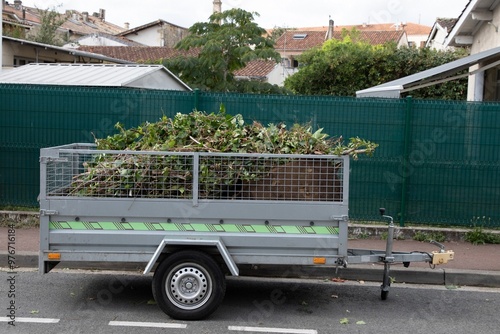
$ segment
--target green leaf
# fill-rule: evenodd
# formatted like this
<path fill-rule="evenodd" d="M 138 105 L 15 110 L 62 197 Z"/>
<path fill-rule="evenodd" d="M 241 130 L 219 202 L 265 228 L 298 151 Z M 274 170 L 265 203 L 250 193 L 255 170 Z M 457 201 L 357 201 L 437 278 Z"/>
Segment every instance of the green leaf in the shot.
<path fill-rule="evenodd" d="M 349 319 L 347 318 L 343 318 L 339 320 L 340 324 L 346 325 L 349 324 Z"/>
<path fill-rule="evenodd" d="M 357 320 L 356 325 L 366 325 L 366 323 L 365 322 L 361 320 L 362 321 L 358 321 Z"/>

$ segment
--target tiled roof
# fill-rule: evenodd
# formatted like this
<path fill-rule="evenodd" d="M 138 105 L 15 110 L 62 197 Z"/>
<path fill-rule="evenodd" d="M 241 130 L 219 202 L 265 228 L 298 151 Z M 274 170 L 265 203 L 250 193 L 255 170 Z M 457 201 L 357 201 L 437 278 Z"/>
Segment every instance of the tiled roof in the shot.
<path fill-rule="evenodd" d="M 24 14 L 22 10 L 22 9 L 14 7 L 13 5 L 9 5 L 6 3 L 3 8 L 2 12 L 4 13 L 2 14 L 7 14 L 7 12 L 10 16 L 14 16 L 16 17 L 18 21 L 25 23 L 31 22 L 40 23 L 40 19 L 38 15 L 34 15 L 38 13 L 36 9 L 28 7 L 24 7 L 25 9 Z"/>
<path fill-rule="evenodd" d="M 282 50 L 288 50 L 301 51 L 310 49 L 322 45 L 325 41 L 326 32 L 322 31 L 312 31 L 292 30 L 284 33 L 275 43 L 275 49 L 279 51 Z M 398 43 L 404 35 L 405 31 L 401 30 L 398 31 L 393 30 L 389 31 L 360 31 L 360 39 L 372 45 L 379 45 L 388 42 L 394 42 Z M 342 40 L 342 31 L 335 30 L 333 36 L 334 39 Z M 294 38 L 294 36 L 299 36 L 304 34 L 306 38 L 300 39 Z"/>
<path fill-rule="evenodd" d="M 2 19 L 3 23 L 7 22 L 11 23 L 15 25 L 20 25 L 28 27 L 32 26 L 31 25 L 24 22 L 18 17 L 14 13 L 6 12 L 2 12 Z"/>
<path fill-rule="evenodd" d="M 337 30 L 341 30 L 345 27 L 348 31 L 354 28 L 361 31 L 390 31 L 405 30 L 408 35 L 428 35 L 433 27 L 412 23 L 407 23 L 403 25 L 399 24 L 399 25 L 392 23 L 385 23 L 383 24 L 364 24 L 358 25 L 336 26 L 335 29 Z"/>
<path fill-rule="evenodd" d="M 437 18 L 436 21 L 441 27 L 446 28 L 447 28 L 448 33 L 450 31 L 458 20 L 457 18 Z"/>
<path fill-rule="evenodd" d="M 123 31 L 118 34 L 120 36 L 125 36 L 154 26 L 158 25 L 162 26 L 162 25 L 166 24 L 177 27 L 183 29 L 188 30 L 188 29 L 171 23 L 161 19 L 157 20 L 128 30 Z"/>
<path fill-rule="evenodd" d="M 66 21 L 61 26 L 61 28 L 72 31 L 73 34 L 81 35 L 85 35 L 97 32 L 100 32 L 112 34 L 117 34 L 125 30 L 125 29 L 101 19 L 98 15 L 83 15 L 83 12 L 80 12 L 73 10 L 66 12 L 67 16 Z M 20 22 L 26 24 L 41 25 L 41 20 L 38 8 L 22 6 L 22 7 L 16 7 L 15 5 L 6 3 L 2 11 L 18 18 Z M 60 14 L 61 18 L 65 18 L 64 14 Z M 88 17 L 85 22 L 84 17 Z"/>
<path fill-rule="evenodd" d="M 192 49 L 188 51 L 173 49 L 175 48 L 162 47 L 140 46 L 82 46 L 77 49 L 79 50 L 99 54 L 114 58 L 135 62 L 143 62 L 154 61 L 173 58 L 179 56 L 197 56 L 199 52 L 197 49 Z"/>
<path fill-rule="evenodd" d="M 81 35 L 85 35 L 93 33 L 98 32 L 106 33 L 114 35 L 120 33 L 126 29 L 116 25 L 103 20 L 98 17 L 91 15 L 86 16 L 79 12 L 73 10 L 72 13 L 75 17 L 74 19 L 72 15 L 63 23 L 61 27 L 72 31 L 77 34 Z M 85 21 L 84 17 L 87 17 L 87 20 Z"/>
<path fill-rule="evenodd" d="M 398 43 L 406 32 L 401 30 L 399 31 L 365 31 L 361 32 L 361 38 L 370 44 L 375 45 L 379 45 L 384 44 L 388 42 L 394 42 Z"/>
<path fill-rule="evenodd" d="M 271 60 L 255 60 L 248 62 L 245 68 L 235 71 L 234 74 L 235 76 L 254 77 L 266 77 L 276 66 L 276 62 Z"/>
<path fill-rule="evenodd" d="M 344 28 L 348 30 L 355 28 L 360 31 L 391 31 L 402 30 L 403 26 L 392 23 L 384 23 L 382 24 L 369 24 L 351 25 L 347 25 L 335 26 L 334 30 L 340 31 Z M 404 25 L 404 29 L 408 35 L 428 35 L 432 28 L 428 26 L 414 23 L 407 23 Z M 322 31 L 326 33 L 328 26 L 320 26 L 316 27 L 310 27 L 296 29 L 302 31 Z"/>
<path fill-rule="evenodd" d="M 278 38 L 275 44 L 275 50 L 307 50 L 323 44 L 325 41 L 326 31 L 316 31 L 294 30 L 288 30 L 283 35 Z M 294 38 L 294 36 L 298 36 L 301 35 L 305 35 L 305 38 L 301 39 Z"/>

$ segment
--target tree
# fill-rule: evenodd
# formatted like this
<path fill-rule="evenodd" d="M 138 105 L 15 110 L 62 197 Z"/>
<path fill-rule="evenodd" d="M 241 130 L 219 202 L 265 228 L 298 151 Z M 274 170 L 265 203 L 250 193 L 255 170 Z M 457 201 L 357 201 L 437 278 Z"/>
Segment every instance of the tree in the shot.
<path fill-rule="evenodd" d="M 275 26 L 272 30 L 270 35 L 271 39 L 275 42 L 287 31 L 294 30 L 296 30 L 296 28 L 288 28 Z"/>
<path fill-rule="evenodd" d="M 180 78 L 192 86 L 198 88 L 222 91 L 229 91 L 235 89 L 234 71 L 245 67 L 248 62 L 255 59 L 273 59 L 278 62 L 280 58 L 279 54 L 274 50 L 272 38 L 264 37 L 266 31 L 253 22 L 255 13 L 247 12 L 238 8 L 212 14 L 207 22 L 198 22 L 189 28 L 190 34 L 176 45 L 176 49 L 187 50 L 195 48 L 199 49 L 198 57 L 178 57 L 164 62 L 165 66 L 177 73 Z"/>
<path fill-rule="evenodd" d="M 361 40 L 358 33 L 343 32 L 344 38 L 340 40 L 329 40 L 320 47 L 304 53 L 299 60 L 304 65 L 299 72 L 285 80 L 285 87 L 298 94 L 319 95 L 354 96 L 356 91 L 368 88 L 434 67 L 460 58 L 465 55 L 465 51 L 437 51 L 429 49 L 399 48 L 393 43 L 376 46 L 371 45 Z M 411 95 L 415 97 L 442 99 L 465 99 L 467 91 L 467 79 L 453 81 L 427 88 L 412 91 Z"/>
<path fill-rule="evenodd" d="M 64 39 L 59 37 L 57 34 L 57 30 L 66 20 L 66 18 L 60 14 L 54 8 L 42 10 L 43 9 L 37 9 L 40 16 L 40 20 L 41 24 L 35 31 L 33 35 L 28 36 L 28 39 L 36 42 L 46 44 L 59 46 L 64 44 Z"/>

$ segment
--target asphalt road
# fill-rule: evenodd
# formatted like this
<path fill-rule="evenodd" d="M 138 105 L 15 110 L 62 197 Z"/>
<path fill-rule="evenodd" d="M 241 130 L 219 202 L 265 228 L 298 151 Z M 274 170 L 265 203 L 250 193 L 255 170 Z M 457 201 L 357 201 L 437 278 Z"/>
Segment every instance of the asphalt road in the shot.
<path fill-rule="evenodd" d="M 225 301 L 210 318 L 203 321 L 175 321 L 165 315 L 154 302 L 151 291 L 151 277 L 136 273 L 58 270 L 42 276 L 32 269 L 23 269 L 11 275 L 5 270 L 1 271 L 0 292 L 1 296 L 0 333 L 159 333 L 291 333 L 300 334 L 333 333 L 489 333 L 499 332 L 500 324 L 498 313 L 500 306 L 500 289 L 474 288 L 393 284 L 387 301 L 381 301 L 379 284 L 359 282 L 334 282 L 330 280 L 271 279 L 267 278 L 229 278 Z M 9 324 L 11 314 L 15 315 L 15 326 Z M 16 306 L 14 311 L 10 310 L 12 303 Z"/>

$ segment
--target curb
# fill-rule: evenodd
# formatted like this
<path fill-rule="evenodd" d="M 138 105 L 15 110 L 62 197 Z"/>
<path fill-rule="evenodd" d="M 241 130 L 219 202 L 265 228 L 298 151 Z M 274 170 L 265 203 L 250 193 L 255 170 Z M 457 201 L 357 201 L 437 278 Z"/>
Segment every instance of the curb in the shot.
<path fill-rule="evenodd" d="M 398 283 L 440 285 L 456 287 L 461 286 L 500 288 L 500 271 L 480 271 L 449 269 L 406 268 L 391 268 L 390 274 Z M 354 265 L 345 269 L 341 267 L 336 274 L 336 267 L 272 266 L 261 266 L 257 269 L 247 266 L 240 266 L 240 275 L 245 276 L 283 278 L 303 278 L 326 279 L 339 278 L 344 280 L 381 282 L 383 275 L 383 267 L 371 265 Z M 112 263 L 94 264 L 94 266 L 67 263 L 64 268 L 86 269 L 107 268 L 102 270 L 141 271 L 142 266 L 135 264 Z M 38 253 L 30 252 L 21 252 L 15 254 L 16 267 L 29 268 L 38 268 Z M 9 255 L 5 252 L 0 252 L 0 263 L 7 263 Z"/>

